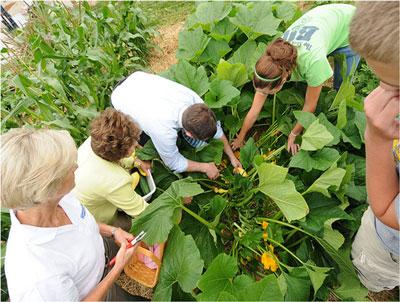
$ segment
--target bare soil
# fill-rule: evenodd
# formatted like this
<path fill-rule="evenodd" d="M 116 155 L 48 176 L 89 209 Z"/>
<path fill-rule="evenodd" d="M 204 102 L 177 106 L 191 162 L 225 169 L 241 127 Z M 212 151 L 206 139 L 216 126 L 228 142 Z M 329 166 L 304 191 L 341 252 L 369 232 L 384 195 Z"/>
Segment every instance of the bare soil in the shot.
<path fill-rule="evenodd" d="M 185 22 L 178 22 L 178 23 L 171 25 L 166 26 L 159 29 L 159 35 L 153 40 L 157 48 L 153 50 L 150 56 L 149 63 L 150 69 L 155 73 L 159 73 L 164 71 L 177 62 L 175 55 L 178 47 L 178 35 L 182 28 Z"/>

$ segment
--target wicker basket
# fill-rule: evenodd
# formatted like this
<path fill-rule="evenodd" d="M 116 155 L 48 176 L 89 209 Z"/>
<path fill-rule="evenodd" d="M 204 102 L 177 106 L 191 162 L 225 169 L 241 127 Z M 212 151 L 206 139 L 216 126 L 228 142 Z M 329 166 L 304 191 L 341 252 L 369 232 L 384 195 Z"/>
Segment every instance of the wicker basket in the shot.
<path fill-rule="evenodd" d="M 142 246 L 138 246 L 135 251 L 132 257 L 130 262 L 124 267 L 124 271 L 127 276 L 143 285 L 147 287 L 153 288 L 157 283 L 160 271 L 163 254 L 165 246 L 165 242 L 159 245 L 160 253 L 160 259 L 150 251 Z M 151 258 L 157 265 L 157 269 L 152 269 L 146 266 L 138 257 L 139 254 L 142 254 Z"/>

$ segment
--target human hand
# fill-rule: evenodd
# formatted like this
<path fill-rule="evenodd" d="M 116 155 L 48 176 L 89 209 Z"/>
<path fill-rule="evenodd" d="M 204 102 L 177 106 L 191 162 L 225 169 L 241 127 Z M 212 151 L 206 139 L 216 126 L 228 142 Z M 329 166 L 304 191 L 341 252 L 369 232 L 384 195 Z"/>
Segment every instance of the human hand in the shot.
<path fill-rule="evenodd" d="M 391 142 L 394 139 L 399 138 L 399 120 L 396 118 L 399 114 L 399 90 L 387 90 L 379 86 L 370 93 L 366 98 L 364 102 L 364 109 L 366 116 L 367 123 L 365 135 L 365 139 L 377 139 Z"/>
<path fill-rule="evenodd" d="M 288 138 L 287 147 L 287 151 L 294 155 L 298 152 L 300 148 L 299 144 L 297 144 L 295 143 L 296 135 L 290 133 Z"/>
<path fill-rule="evenodd" d="M 205 168 L 203 172 L 207 175 L 207 177 L 211 179 L 215 179 L 219 177 L 219 171 L 215 164 L 212 162 L 210 163 L 205 163 L 204 166 Z"/>
<path fill-rule="evenodd" d="M 126 247 L 127 245 L 124 241 L 121 245 L 119 250 L 115 258 L 115 264 L 113 268 L 116 272 L 121 273 L 125 266 L 130 260 L 137 246 L 136 244 L 135 246 L 128 248 Z"/>
<path fill-rule="evenodd" d="M 152 166 L 152 162 L 150 161 L 143 161 L 139 159 L 136 159 L 137 166 L 139 167 L 146 172 L 149 172 L 150 171 Z"/>
<path fill-rule="evenodd" d="M 242 168 L 242 165 L 240 161 L 234 156 L 231 157 L 233 158 L 230 158 L 231 163 L 234 168 Z"/>
<path fill-rule="evenodd" d="M 126 244 L 135 238 L 134 237 L 134 236 L 120 228 L 117 228 L 114 233 L 114 240 L 118 245 L 122 246 L 122 244 Z"/>
<path fill-rule="evenodd" d="M 236 137 L 232 142 L 231 144 L 232 150 L 236 150 L 241 148 L 244 144 L 244 139 L 240 138 L 241 137 Z"/>

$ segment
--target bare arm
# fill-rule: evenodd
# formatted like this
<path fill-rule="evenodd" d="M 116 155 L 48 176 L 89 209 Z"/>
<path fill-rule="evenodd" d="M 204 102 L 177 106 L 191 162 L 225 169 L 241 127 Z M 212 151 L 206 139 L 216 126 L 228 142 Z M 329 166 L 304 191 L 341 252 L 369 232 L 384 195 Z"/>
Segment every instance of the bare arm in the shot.
<path fill-rule="evenodd" d="M 185 171 L 190 172 L 198 172 L 205 173 L 209 179 L 217 179 L 219 175 L 219 171 L 215 164 L 213 162 L 207 163 L 198 162 L 190 160 L 188 160 L 187 170 Z"/>
<path fill-rule="evenodd" d="M 395 229 L 400 229 L 395 207 L 395 201 L 396 197 L 399 193 L 399 181 L 392 153 L 392 149 L 393 139 L 399 138 L 399 122 L 395 120 L 399 112 L 399 98 L 398 91 L 388 91 L 378 87 L 366 98 L 364 107 L 367 119 L 367 125 L 365 135 L 366 157 L 366 179 L 367 191 L 370 204 L 375 216 L 383 223 L 388 226 Z"/>
<path fill-rule="evenodd" d="M 242 166 L 240 162 L 235 156 L 229 143 L 224 133 L 220 139 L 223 142 L 224 146 L 224 151 L 227 156 L 228 156 L 233 167 L 235 168 L 239 167 L 242 168 Z"/>
<path fill-rule="evenodd" d="M 106 296 L 107 292 L 118 278 L 122 271 L 124 267 L 128 262 L 132 256 L 135 248 L 126 249 L 126 244 L 122 243 L 120 249 L 117 254 L 116 258 L 116 262 L 114 266 L 110 271 L 96 287 L 82 300 L 85 301 L 99 301 L 103 300 Z"/>
<path fill-rule="evenodd" d="M 254 96 L 253 102 L 251 107 L 245 118 L 241 129 L 237 137 L 232 143 L 232 147 L 234 150 L 240 148 L 243 144 L 243 142 L 248 132 L 252 127 L 256 121 L 263 107 L 267 97 L 268 96 L 257 92 L 256 92 Z"/>

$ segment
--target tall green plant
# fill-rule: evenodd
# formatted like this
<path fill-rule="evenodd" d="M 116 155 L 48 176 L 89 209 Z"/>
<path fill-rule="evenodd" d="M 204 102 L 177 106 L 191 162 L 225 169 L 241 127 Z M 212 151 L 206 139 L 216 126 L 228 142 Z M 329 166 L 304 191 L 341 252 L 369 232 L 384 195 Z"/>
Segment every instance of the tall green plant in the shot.
<path fill-rule="evenodd" d="M 130 2 L 100 2 L 93 8 L 86 1 L 71 9 L 62 3 L 49 3 L 38 1 L 33 4 L 28 25 L 14 36 L 15 45 L 8 45 L 8 53 L 14 56 L 3 72 L 2 83 L 1 129 L 5 131 L 10 128 L 26 125 L 37 127 L 49 126 L 68 130 L 78 143 L 85 139 L 87 125 L 97 112 L 108 106 L 111 92 L 116 83 L 135 70 L 144 68 L 151 45 L 150 40 L 154 30 L 146 28 L 146 20 L 141 11 Z"/>

